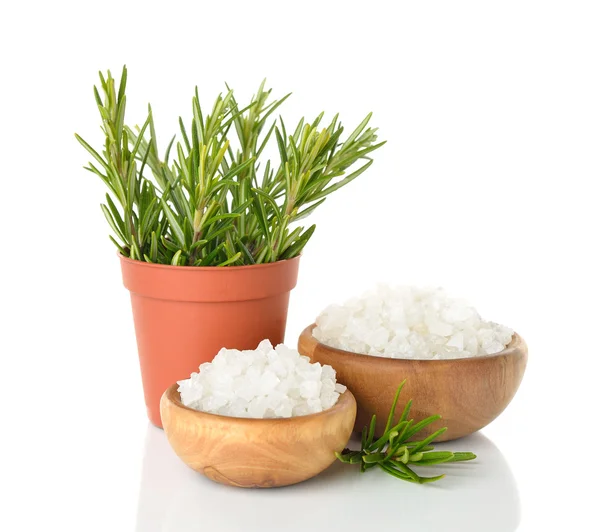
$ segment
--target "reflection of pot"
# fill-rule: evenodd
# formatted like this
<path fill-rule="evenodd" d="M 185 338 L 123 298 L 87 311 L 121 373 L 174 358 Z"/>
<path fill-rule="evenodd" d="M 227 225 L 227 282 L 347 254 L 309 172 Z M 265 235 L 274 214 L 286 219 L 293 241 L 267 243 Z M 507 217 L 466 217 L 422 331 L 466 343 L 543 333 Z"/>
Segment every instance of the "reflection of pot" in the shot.
<path fill-rule="evenodd" d="M 157 426 L 161 426 L 159 407 L 160 398 L 166 389 L 176 381 L 187 378 L 201 363 L 211 361 L 221 348 L 254 349 L 262 339 L 268 339 L 275 345 L 283 342 L 287 316 L 289 296 L 297 281 L 299 258 L 258 265 L 227 267 L 192 267 L 151 264 L 120 256 L 124 284 L 130 292 L 146 404 L 150 421 Z"/>
<path fill-rule="evenodd" d="M 374 469 L 361 475 L 356 468 L 337 462 L 319 476 L 297 485 L 274 490 L 240 490 L 216 484 L 187 468 L 170 449 L 164 433 L 149 425 L 146 443 L 139 503 L 137 532 L 190 532 L 199 530 L 240 531 L 279 531 L 293 532 L 319 529 L 344 530 L 365 530 L 372 527 L 396 530 L 400 527 L 416 531 L 439 530 L 445 532 L 514 532 L 520 521 L 520 503 L 515 480 L 503 455 L 489 439 L 479 433 L 448 444 L 439 444 L 439 449 L 474 451 L 479 457 L 473 462 L 437 466 L 434 470 L 448 475 L 438 483 L 420 486 L 403 482 Z M 432 472 L 421 467 L 420 471 L 426 476 Z"/>

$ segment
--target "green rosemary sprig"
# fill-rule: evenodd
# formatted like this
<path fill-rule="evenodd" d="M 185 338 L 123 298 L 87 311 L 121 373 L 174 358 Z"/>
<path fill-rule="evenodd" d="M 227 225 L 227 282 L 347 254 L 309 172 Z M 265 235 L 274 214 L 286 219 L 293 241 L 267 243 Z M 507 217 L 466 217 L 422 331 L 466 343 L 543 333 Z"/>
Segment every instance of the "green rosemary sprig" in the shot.
<path fill-rule="evenodd" d="M 475 453 L 465 452 L 435 451 L 431 444 L 435 439 L 446 431 L 446 427 L 439 429 L 425 439 L 418 441 L 408 441 L 428 425 L 440 419 L 439 415 L 431 416 L 417 423 L 412 419 L 408 419 L 412 401 L 408 401 L 397 423 L 392 426 L 400 393 L 406 381 L 403 381 L 398 388 L 387 420 L 383 435 L 376 440 L 374 439 L 376 422 L 376 415 L 372 417 L 369 427 L 363 427 L 360 452 L 345 449 L 340 453 L 336 453 L 336 457 L 343 463 L 359 465 L 361 472 L 376 466 L 394 477 L 410 482 L 421 484 L 438 481 L 445 476 L 421 477 L 410 468 L 414 466 L 431 466 L 439 464 L 471 460 L 476 458 Z"/>
<path fill-rule="evenodd" d="M 77 134 L 77 139 L 94 159 L 86 169 L 100 177 L 107 187 L 106 202 L 101 208 L 115 236 L 110 238 L 123 256 L 152 263 L 186 266 L 221 266 L 257 264 L 289 259 L 299 255 L 315 230 L 315 225 L 305 227 L 297 224 L 322 204 L 328 196 L 361 175 L 372 164 L 371 153 L 384 144 L 377 141 L 376 128 L 369 127 L 370 113 L 347 137 L 337 115 L 327 126 L 321 125 L 323 113 L 310 123 L 302 118 L 293 131 L 287 132 L 284 120 L 274 116 L 288 96 L 271 100 L 271 92 L 263 83 L 247 105 L 240 105 L 229 86 L 225 94 L 218 95 L 212 107 L 202 107 L 197 88 L 192 99 L 192 118 L 187 124 L 179 118 L 179 133 L 172 137 L 164 153 L 159 150 L 152 109 L 148 106 L 148 115 L 142 127 L 128 128 L 126 118 L 126 95 L 127 71 L 124 66 L 120 81 L 100 72 L 100 89 L 94 87 L 94 97 L 101 117 L 104 145 L 97 150 Z M 275 156 L 264 160 L 271 150 Z"/>

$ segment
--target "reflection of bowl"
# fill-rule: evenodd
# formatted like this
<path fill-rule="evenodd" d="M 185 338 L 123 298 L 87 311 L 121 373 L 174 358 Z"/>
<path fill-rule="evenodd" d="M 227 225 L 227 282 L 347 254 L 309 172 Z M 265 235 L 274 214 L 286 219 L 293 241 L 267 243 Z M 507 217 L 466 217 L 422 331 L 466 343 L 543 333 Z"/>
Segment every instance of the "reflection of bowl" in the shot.
<path fill-rule="evenodd" d="M 397 387 L 403 380 L 407 379 L 400 400 L 397 416 L 401 413 L 401 406 L 410 398 L 414 401 L 410 417 L 414 417 L 416 421 L 439 413 L 443 418 L 429 426 L 417 436 L 423 437 L 444 426 L 449 429 L 436 441 L 452 440 L 468 435 L 486 426 L 502 412 L 513 398 L 521 382 L 527 362 L 527 347 L 523 339 L 515 333 L 511 343 L 501 352 L 486 356 L 448 360 L 417 360 L 384 358 L 353 353 L 334 348 L 321 343 L 312 335 L 314 324 L 304 330 L 299 338 L 298 349 L 300 353 L 310 357 L 312 362 L 331 365 L 336 371 L 339 380 L 345 383 L 355 396 L 358 406 L 355 429 L 360 430 L 369 423 L 373 414 L 377 415 L 376 434 L 382 434 Z"/>
<path fill-rule="evenodd" d="M 189 467 L 220 483 L 241 487 L 273 487 L 294 484 L 313 477 L 328 467 L 335 459 L 335 453 L 343 450 L 350 437 L 356 414 L 356 401 L 350 391 L 344 392 L 333 407 L 323 412 L 304 416 L 272 419 L 256 419 L 229 417 L 197 411 L 182 405 L 176 383 L 164 393 L 161 402 L 161 416 L 165 432 L 174 451 Z"/>
<path fill-rule="evenodd" d="M 237 490 L 212 483 L 185 466 L 171 450 L 163 431 L 148 425 L 140 486 L 136 532 L 198 532 L 200 522 L 202 530 L 225 532 L 303 532 L 328 528 L 321 523 L 332 523 L 331 530 L 367 530 L 375 522 L 379 528 L 398 529 L 400 514 L 403 527 L 407 530 L 457 532 L 515 532 L 520 522 L 520 505 L 518 489 L 509 465 L 512 453 L 505 458 L 497 447 L 481 432 L 470 436 L 459 442 L 441 443 L 438 450 L 467 450 L 475 452 L 478 457 L 475 461 L 438 466 L 422 473 L 427 475 L 446 473 L 446 477 L 437 483 L 420 486 L 400 481 L 376 469 L 360 474 L 356 467 L 336 462 L 324 472 L 311 480 L 280 490 Z M 354 438 L 349 447 L 361 446 L 359 440 Z M 403 504 L 399 515 L 398 500 Z"/>

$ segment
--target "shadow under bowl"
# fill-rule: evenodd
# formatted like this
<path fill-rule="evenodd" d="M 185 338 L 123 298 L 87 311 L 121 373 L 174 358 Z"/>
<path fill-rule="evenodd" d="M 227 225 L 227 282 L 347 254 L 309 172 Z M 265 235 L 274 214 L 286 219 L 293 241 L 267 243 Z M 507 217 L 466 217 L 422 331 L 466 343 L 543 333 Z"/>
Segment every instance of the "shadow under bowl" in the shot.
<path fill-rule="evenodd" d="M 194 410 L 183 405 L 175 383 L 162 396 L 160 406 L 162 423 L 169 442 L 176 454 L 190 467 L 214 481 L 233 486 L 268 488 L 295 484 L 313 477 L 331 465 L 335 459 L 335 452 L 341 452 L 345 447 L 351 435 L 356 415 L 356 400 L 349 390 L 340 395 L 338 401 L 332 408 L 319 413 L 288 418 L 260 419 L 229 417 Z"/>
<path fill-rule="evenodd" d="M 298 351 L 315 362 L 331 365 L 337 371 L 337 379 L 345 384 L 355 396 L 358 407 L 354 430 L 359 431 L 369 424 L 372 416 L 377 415 L 376 436 L 382 434 L 398 386 L 406 378 L 406 383 L 400 397 L 395 421 L 400 417 L 403 406 L 409 398 L 414 400 L 410 415 L 417 422 L 432 415 L 440 414 L 443 418 L 428 426 L 416 436 L 420 439 L 443 427 L 448 430 L 435 441 L 446 441 L 464 437 L 485 427 L 506 408 L 514 396 L 521 382 L 526 367 L 528 351 L 524 341 L 516 332 L 509 345 L 502 351 L 492 355 L 448 360 L 419 360 L 386 358 L 348 352 L 322 344 L 311 334 L 316 325 L 312 324 L 303 331 L 298 341 Z"/>

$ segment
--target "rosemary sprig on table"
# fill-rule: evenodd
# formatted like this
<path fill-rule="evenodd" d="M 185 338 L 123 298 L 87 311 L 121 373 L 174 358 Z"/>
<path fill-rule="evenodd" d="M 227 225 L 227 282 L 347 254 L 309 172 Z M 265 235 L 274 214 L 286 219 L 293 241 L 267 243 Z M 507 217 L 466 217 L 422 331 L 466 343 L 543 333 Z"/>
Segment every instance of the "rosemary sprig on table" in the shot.
<path fill-rule="evenodd" d="M 418 441 L 408 441 L 414 436 L 430 424 L 440 419 L 439 415 L 431 416 L 417 423 L 412 419 L 408 419 L 412 401 L 408 401 L 397 424 L 392 426 L 400 393 L 406 381 L 403 381 L 398 388 L 382 436 L 375 441 L 376 416 L 374 414 L 369 427 L 365 426 L 362 432 L 361 451 L 346 449 L 335 455 L 341 462 L 349 464 L 360 464 L 361 473 L 376 466 L 394 477 L 410 482 L 421 484 L 438 481 L 445 476 L 421 477 L 410 468 L 414 466 L 432 466 L 437 464 L 472 460 L 476 458 L 475 453 L 465 452 L 435 451 L 431 443 L 448 429 L 446 427 L 439 429 L 425 439 Z"/>

